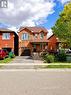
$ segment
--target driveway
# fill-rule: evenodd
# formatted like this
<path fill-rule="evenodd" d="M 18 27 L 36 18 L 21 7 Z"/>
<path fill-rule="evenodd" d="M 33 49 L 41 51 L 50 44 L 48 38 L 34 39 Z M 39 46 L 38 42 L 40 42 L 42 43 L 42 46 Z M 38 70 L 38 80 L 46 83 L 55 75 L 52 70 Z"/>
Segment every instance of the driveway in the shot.
<path fill-rule="evenodd" d="M 37 68 L 37 64 L 43 64 L 43 61 L 39 60 L 34 60 L 32 57 L 28 56 L 17 56 L 12 60 L 14 61 L 9 62 L 11 63 L 5 64 L 0 68 L 1 69 L 32 69 Z M 36 65 L 36 66 L 35 67 L 35 65 Z M 39 66 L 38 65 L 38 67 L 39 67 Z"/>
<path fill-rule="evenodd" d="M 12 62 L 9 63 L 20 63 L 24 64 L 31 63 L 29 64 L 36 63 L 43 63 L 43 61 L 39 60 L 35 60 L 30 56 L 16 56 Z"/>

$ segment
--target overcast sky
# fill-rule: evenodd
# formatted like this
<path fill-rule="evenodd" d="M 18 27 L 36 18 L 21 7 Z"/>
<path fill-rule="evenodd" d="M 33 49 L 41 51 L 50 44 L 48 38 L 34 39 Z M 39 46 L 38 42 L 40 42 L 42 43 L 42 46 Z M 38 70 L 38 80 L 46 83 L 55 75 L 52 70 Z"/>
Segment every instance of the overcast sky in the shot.
<path fill-rule="evenodd" d="M 67 1 L 71 1 L 71 0 L 8 0 L 8 8 L 0 8 L 0 25 L 2 26 L 6 26 L 6 25 L 13 28 L 23 26 L 43 26 L 49 29 L 54 25 L 59 15 L 59 14 L 63 9 L 65 3 L 67 3 Z"/>

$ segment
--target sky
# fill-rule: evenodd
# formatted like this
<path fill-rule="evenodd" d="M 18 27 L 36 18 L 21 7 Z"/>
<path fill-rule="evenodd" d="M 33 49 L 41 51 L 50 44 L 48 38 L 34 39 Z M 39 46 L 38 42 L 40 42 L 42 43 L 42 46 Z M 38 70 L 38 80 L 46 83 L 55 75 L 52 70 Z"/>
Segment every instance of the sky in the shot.
<path fill-rule="evenodd" d="M 59 15 L 63 9 L 64 5 L 69 1 L 71 1 L 71 0 L 8 0 L 8 7 L 6 8 L 0 8 L 0 27 L 7 28 L 14 30 L 16 30 L 22 26 L 24 27 L 27 26 L 39 26 L 44 27 L 51 31 L 51 29 L 54 25 L 59 16 Z"/>

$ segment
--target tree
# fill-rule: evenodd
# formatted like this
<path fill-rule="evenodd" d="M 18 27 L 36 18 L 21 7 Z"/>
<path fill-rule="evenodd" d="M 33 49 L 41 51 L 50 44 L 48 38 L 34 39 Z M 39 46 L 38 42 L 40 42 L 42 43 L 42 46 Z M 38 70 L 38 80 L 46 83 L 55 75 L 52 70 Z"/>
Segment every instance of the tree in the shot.
<path fill-rule="evenodd" d="M 69 3 L 65 5 L 64 8 L 64 9 L 59 16 L 58 20 L 56 22 L 55 26 L 52 27 L 53 33 L 62 41 L 66 42 L 68 47 L 71 47 L 71 3 Z"/>

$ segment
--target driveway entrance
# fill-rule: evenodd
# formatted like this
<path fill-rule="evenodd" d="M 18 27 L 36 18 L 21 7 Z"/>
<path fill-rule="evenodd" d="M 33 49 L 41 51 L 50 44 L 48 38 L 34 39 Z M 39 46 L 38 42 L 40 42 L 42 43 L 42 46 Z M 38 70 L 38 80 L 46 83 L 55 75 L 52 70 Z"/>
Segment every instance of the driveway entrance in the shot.
<path fill-rule="evenodd" d="M 25 63 L 24 64 L 30 63 L 34 63 L 34 61 L 31 56 L 16 56 L 12 62 L 9 63 L 23 63 L 21 64 Z"/>
<path fill-rule="evenodd" d="M 39 65 L 38 64 L 43 64 L 43 61 L 39 60 L 35 60 L 29 56 L 16 56 L 10 63 L 9 65 L 9 63 L 1 67 L 1 69 L 32 69 L 37 67 L 35 65 L 36 63 L 39 68 Z"/>
<path fill-rule="evenodd" d="M 34 59 L 30 56 L 16 56 L 13 60 L 13 61 L 9 63 L 19 63 L 26 64 L 30 63 L 31 64 L 35 63 L 38 64 L 38 63 L 42 64 L 44 62 L 41 60 L 36 60 Z"/>

